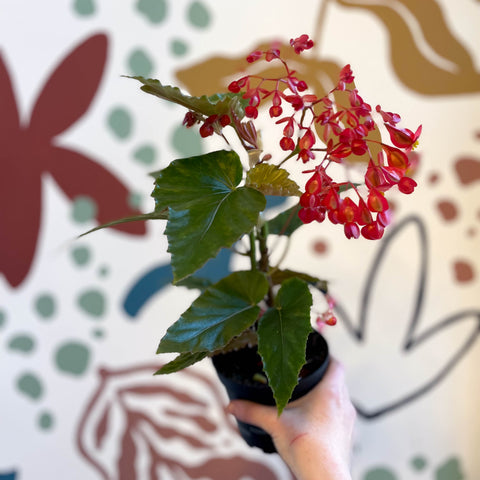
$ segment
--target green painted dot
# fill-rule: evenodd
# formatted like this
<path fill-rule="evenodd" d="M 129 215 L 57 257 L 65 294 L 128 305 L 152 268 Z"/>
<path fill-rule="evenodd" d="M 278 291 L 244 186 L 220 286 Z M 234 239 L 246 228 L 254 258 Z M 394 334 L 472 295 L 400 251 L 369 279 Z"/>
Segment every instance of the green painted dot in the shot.
<path fill-rule="evenodd" d="M 194 1 L 190 6 L 188 10 L 188 14 L 187 15 L 188 19 L 192 25 L 198 28 L 205 28 L 209 26 L 211 19 L 210 13 L 203 3 L 198 1 Z"/>
<path fill-rule="evenodd" d="M 81 246 L 74 248 L 71 253 L 74 261 L 76 265 L 81 266 L 85 265 L 90 261 L 91 255 L 90 251 L 87 247 Z"/>
<path fill-rule="evenodd" d="M 78 300 L 78 304 L 81 309 L 85 312 L 94 317 L 100 317 L 104 314 L 105 310 L 105 303 L 106 305 L 105 297 L 100 291 L 95 289 L 91 289 L 84 292 L 79 296 Z"/>
<path fill-rule="evenodd" d="M 104 265 L 99 268 L 99 272 L 98 272 L 101 277 L 105 277 L 109 274 L 110 270 L 109 267 Z"/>
<path fill-rule="evenodd" d="M 427 461 L 424 457 L 420 456 L 416 456 L 411 460 L 411 464 L 413 469 L 419 471 L 421 471 L 425 469 L 427 465 Z"/>
<path fill-rule="evenodd" d="M 397 480 L 397 476 L 390 470 L 385 468 L 376 468 L 366 473 L 364 480 Z"/>
<path fill-rule="evenodd" d="M 133 75 L 138 75 L 142 76 L 147 77 L 151 76 L 153 69 L 153 63 L 147 54 L 142 49 L 137 49 L 130 54 L 128 61 L 128 65 L 130 70 Z"/>
<path fill-rule="evenodd" d="M 6 319 L 6 313 L 2 310 L 0 310 L 0 328 L 1 328 L 5 325 L 7 320 Z"/>
<path fill-rule="evenodd" d="M 435 473 L 435 480 L 463 480 L 467 477 L 462 473 L 462 469 L 459 460 L 456 458 L 452 458 L 448 460 L 437 469 Z"/>
<path fill-rule="evenodd" d="M 76 0 L 74 3 L 74 9 L 76 13 L 82 16 L 87 16 L 91 15 L 95 13 L 95 5 L 93 1 L 94 0 Z"/>
<path fill-rule="evenodd" d="M 105 337 L 105 333 L 104 330 L 100 329 L 94 329 L 92 332 L 92 336 L 97 339 L 101 339 Z"/>
<path fill-rule="evenodd" d="M 170 45 L 171 51 L 175 56 L 182 56 L 186 54 L 188 50 L 188 46 L 185 42 L 181 40 L 176 39 L 172 41 Z"/>
<path fill-rule="evenodd" d="M 110 113 L 108 117 L 108 125 L 115 136 L 121 139 L 125 139 L 130 135 L 132 128 L 132 119 L 130 114 L 125 108 L 121 107 L 115 107 Z"/>
<path fill-rule="evenodd" d="M 130 192 L 129 196 L 128 197 L 128 205 L 134 209 L 140 209 L 141 205 L 142 205 L 143 195 L 137 192 Z"/>
<path fill-rule="evenodd" d="M 38 425 L 41 430 L 51 430 L 54 424 L 54 419 L 53 415 L 49 412 L 43 412 L 39 415 L 38 420 Z"/>
<path fill-rule="evenodd" d="M 44 319 L 50 319 L 54 315 L 56 308 L 56 304 L 55 300 L 53 296 L 49 294 L 43 294 L 38 296 L 35 302 L 35 309 L 38 315 Z"/>
<path fill-rule="evenodd" d="M 17 387 L 20 392 L 34 400 L 39 399 L 43 393 L 43 389 L 42 385 L 40 381 L 36 375 L 32 373 L 26 373 L 17 378 Z"/>
<path fill-rule="evenodd" d="M 75 222 L 82 223 L 87 222 L 92 220 L 96 217 L 97 213 L 97 205 L 95 201 L 90 197 L 86 196 L 78 196 L 73 200 L 72 217 Z"/>
<path fill-rule="evenodd" d="M 77 342 L 68 342 L 58 348 L 55 355 L 55 363 L 59 370 L 66 373 L 78 376 L 84 373 L 88 365 L 90 358 L 90 351 L 87 346 Z"/>
<path fill-rule="evenodd" d="M 167 14 L 167 4 L 166 0 L 138 0 L 136 6 L 137 10 L 141 13 L 152 23 L 157 24 L 162 22 L 165 18 Z"/>
<path fill-rule="evenodd" d="M 12 350 L 24 353 L 30 353 L 34 349 L 35 345 L 34 339 L 27 335 L 20 334 L 13 337 L 8 344 L 8 348 Z"/>
<path fill-rule="evenodd" d="M 181 125 L 174 130 L 171 140 L 172 145 L 180 155 L 187 157 L 202 154 L 202 145 L 201 138 L 197 131 L 193 129 L 188 129 Z"/>
<path fill-rule="evenodd" d="M 136 149 L 133 155 L 135 160 L 143 164 L 151 166 L 155 162 L 156 158 L 156 152 L 155 148 L 151 145 L 142 145 Z"/>

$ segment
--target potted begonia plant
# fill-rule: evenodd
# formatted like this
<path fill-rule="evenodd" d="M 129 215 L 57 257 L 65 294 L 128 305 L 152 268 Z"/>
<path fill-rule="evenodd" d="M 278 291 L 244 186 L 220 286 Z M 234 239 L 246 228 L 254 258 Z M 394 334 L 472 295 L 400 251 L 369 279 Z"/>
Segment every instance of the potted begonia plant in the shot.
<path fill-rule="evenodd" d="M 328 363 L 328 349 L 324 340 L 314 333 L 316 324 L 334 324 L 336 320 L 325 280 L 271 263 L 271 237 L 288 237 L 303 224 L 328 221 L 343 227 L 346 238 L 380 239 L 391 220 L 387 192 L 394 187 L 404 194 L 412 193 L 417 183 L 409 175 L 410 163 L 408 155 L 417 142 L 422 127 L 414 131 L 399 127 L 400 116 L 377 107 L 373 109 L 359 95 L 350 66 L 346 65 L 339 73 L 338 82 L 326 95 L 317 95 L 290 67 L 277 47 L 253 51 L 246 62 L 274 62 L 281 67 L 281 75 L 272 77 L 245 75 L 231 82 L 225 92 L 210 96 L 195 97 L 184 94 L 179 88 L 161 84 L 158 80 L 132 77 L 142 83 L 143 91 L 187 108 L 183 124 L 188 128 L 199 126 L 200 137 L 218 135 L 225 140 L 225 148 L 201 155 L 173 160 L 166 168 L 153 173 L 155 184 L 152 194 L 155 201 L 155 210 L 139 219 L 165 219 L 174 285 L 200 289 L 200 294 L 160 340 L 157 353 L 178 353 L 177 357 L 162 367 L 157 374 L 173 373 L 211 356 L 228 391 L 231 382 L 262 390 L 258 402 L 276 404 L 279 415 L 291 399 L 303 394 L 319 381 Z M 248 268 L 232 272 L 213 284 L 195 273 L 225 247 L 249 258 Z M 259 114 L 271 120 L 278 130 L 277 151 L 264 151 L 256 125 Z M 268 196 L 289 197 L 289 207 L 267 222 L 263 215 Z M 312 288 L 320 291 L 326 296 L 328 308 L 312 322 Z M 290 46 L 298 55 L 314 46 L 306 34 L 290 41 Z M 301 186 L 289 175 L 289 165 L 301 165 L 306 181 Z M 339 179 L 331 171 L 331 165 L 343 166 L 349 174 Z M 255 443 L 251 431 L 242 431 L 249 444 Z M 237 139 L 234 149 L 227 139 L 226 131 Z M 242 397 L 243 393 L 229 391 L 231 398 Z M 295 390 L 304 380 L 307 386 L 301 391 Z M 271 444 L 262 446 L 267 452 L 274 448 Z M 382 140 L 381 129 L 390 142 Z M 250 372 L 243 372 L 248 364 Z"/>

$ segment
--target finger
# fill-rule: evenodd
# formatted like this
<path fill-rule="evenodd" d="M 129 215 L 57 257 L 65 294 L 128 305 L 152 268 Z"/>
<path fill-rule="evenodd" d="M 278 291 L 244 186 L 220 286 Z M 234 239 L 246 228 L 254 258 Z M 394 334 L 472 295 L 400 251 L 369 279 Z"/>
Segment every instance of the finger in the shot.
<path fill-rule="evenodd" d="M 227 411 L 233 415 L 239 420 L 245 423 L 255 425 L 267 431 L 270 431 L 271 427 L 277 419 L 277 412 L 275 407 L 266 406 L 245 400 L 233 400 L 227 407 Z"/>

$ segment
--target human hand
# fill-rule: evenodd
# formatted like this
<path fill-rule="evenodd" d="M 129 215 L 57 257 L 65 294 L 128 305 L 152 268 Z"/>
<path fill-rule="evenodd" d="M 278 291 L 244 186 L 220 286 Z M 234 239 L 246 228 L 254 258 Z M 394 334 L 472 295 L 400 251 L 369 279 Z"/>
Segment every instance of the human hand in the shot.
<path fill-rule="evenodd" d="M 352 437 L 356 414 L 355 410 L 350 400 L 345 380 L 344 369 L 340 363 L 332 359 L 324 378 L 305 396 L 289 404 L 279 417 L 275 408 L 243 400 L 233 400 L 227 408 L 238 420 L 258 426 L 268 432 L 272 437 L 278 452 L 289 466 L 299 480 L 350 480 L 349 466 Z"/>

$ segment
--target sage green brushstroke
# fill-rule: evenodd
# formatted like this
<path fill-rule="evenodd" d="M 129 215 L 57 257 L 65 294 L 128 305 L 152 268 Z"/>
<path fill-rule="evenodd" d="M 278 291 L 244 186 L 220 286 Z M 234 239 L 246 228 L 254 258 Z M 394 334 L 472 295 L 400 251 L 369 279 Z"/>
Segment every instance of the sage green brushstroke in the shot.
<path fill-rule="evenodd" d="M 35 342 L 31 336 L 24 334 L 20 334 L 15 336 L 9 341 L 8 346 L 9 350 L 17 351 L 23 353 L 28 353 L 32 352 L 35 346 Z"/>
<path fill-rule="evenodd" d="M 130 136 L 132 129 L 132 124 L 133 124 L 131 116 L 127 109 L 120 107 L 116 107 L 111 110 L 108 116 L 107 122 L 110 129 L 115 136 L 120 139 L 125 139 Z"/>
<path fill-rule="evenodd" d="M 106 303 L 105 297 L 103 293 L 97 289 L 90 289 L 80 294 L 78 298 L 78 304 L 81 309 L 86 313 L 93 317 L 99 318 L 105 313 Z"/>
<path fill-rule="evenodd" d="M 150 22 L 154 24 L 158 24 L 165 20 L 167 13 L 168 9 L 166 0 L 139 0 L 136 5 L 137 10 L 144 15 Z"/>
<path fill-rule="evenodd" d="M 201 138 L 198 132 L 193 129 L 188 129 L 181 125 L 174 130 L 171 140 L 172 145 L 181 157 L 186 157 L 198 155 L 202 153 L 202 145 Z"/>
<path fill-rule="evenodd" d="M 41 382 L 37 376 L 33 373 L 25 373 L 17 379 L 16 385 L 19 391 L 28 397 L 34 400 L 38 400 L 42 396 L 43 392 L 43 387 Z"/>
<path fill-rule="evenodd" d="M 152 75 L 153 68 L 153 63 L 145 51 L 141 49 L 135 49 L 130 55 L 128 60 L 128 64 L 130 71 L 133 75 L 148 77 Z"/>
<path fill-rule="evenodd" d="M 35 309 L 37 313 L 41 318 L 45 319 L 49 319 L 55 314 L 56 308 L 56 302 L 52 294 L 45 293 L 40 295 L 36 298 L 35 305 Z"/>
<path fill-rule="evenodd" d="M 435 475 L 435 480 L 465 480 L 466 478 L 462 471 L 461 466 L 457 458 L 452 458 L 448 460 L 437 469 Z"/>
<path fill-rule="evenodd" d="M 133 155 L 135 160 L 142 164 L 150 166 L 155 162 L 156 158 L 156 152 L 155 148 L 151 145 L 146 144 L 141 146 L 136 149 Z"/>
<path fill-rule="evenodd" d="M 201 28 L 207 28 L 211 21 L 211 16 L 208 10 L 203 3 L 198 1 L 193 1 L 188 10 L 187 17 L 189 21 L 194 27 Z"/>
<path fill-rule="evenodd" d="M 98 209 L 95 201 L 91 197 L 87 196 L 78 196 L 73 200 L 72 216 L 73 220 L 78 223 L 82 223 L 86 222 L 91 221 L 96 217 Z"/>
<path fill-rule="evenodd" d="M 182 56 L 186 54 L 188 50 L 188 46 L 187 43 L 181 40 L 177 39 L 176 39 L 171 42 L 170 47 L 172 53 L 176 56 Z"/>
<path fill-rule="evenodd" d="M 63 372 L 78 376 L 82 375 L 87 368 L 90 358 L 90 351 L 88 347 L 79 342 L 71 341 L 73 342 L 68 342 L 60 346 L 57 350 L 55 356 L 55 363 L 59 370 Z"/>
<path fill-rule="evenodd" d="M 74 9 L 76 13 L 82 16 L 89 16 L 94 14 L 96 9 L 95 4 L 92 0 L 76 0 L 74 3 Z"/>
<path fill-rule="evenodd" d="M 81 266 L 85 265 L 89 262 L 91 257 L 91 253 L 89 248 L 83 246 L 79 246 L 74 248 L 71 253 L 73 259 L 76 265 Z"/>
<path fill-rule="evenodd" d="M 368 471 L 365 476 L 363 480 L 398 480 L 398 478 L 391 470 L 386 468 L 380 467 L 381 468 L 376 468 Z"/>
<path fill-rule="evenodd" d="M 39 415 L 38 420 L 38 425 L 41 430 L 51 430 L 54 424 L 54 419 L 53 415 L 49 412 L 43 412 Z"/>

